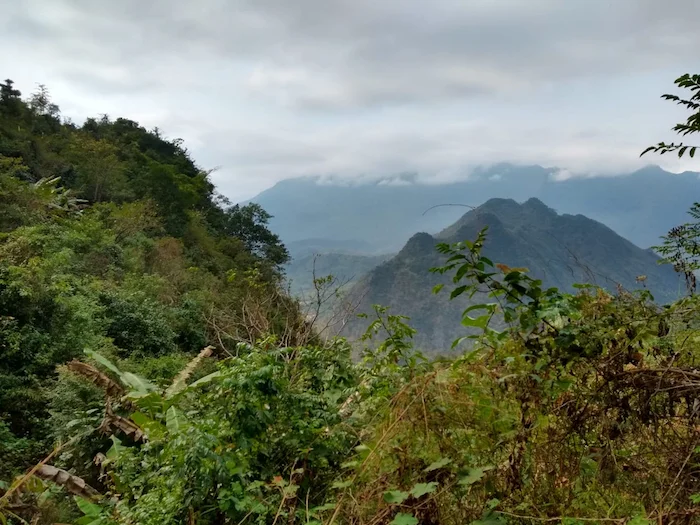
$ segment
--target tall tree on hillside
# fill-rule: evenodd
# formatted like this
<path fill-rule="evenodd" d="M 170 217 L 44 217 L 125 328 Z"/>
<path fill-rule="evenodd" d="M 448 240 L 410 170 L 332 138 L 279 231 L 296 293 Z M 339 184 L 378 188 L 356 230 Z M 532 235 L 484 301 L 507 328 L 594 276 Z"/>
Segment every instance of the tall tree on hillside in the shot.
<path fill-rule="evenodd" d="M 14 88 L 14 82 L 10 79 L 6 79 L 4 83 L 0 83 L 0 114 L 3 114 L 7 116 L 18 116 L 21 112 L 22 104 L 20 91 Z"/>
<path fill-rule="evenodd" d="M 289 261 L 289 253 L 278 236 L 269 230 L 268 223 L 272 216 L 257 203 L 251 203 L 244 206 L 238 205 L 227 208 L 223 220 L 223 231 L 226 235 L 240 239 L 248 251 L 274 265 L 281 265 Z"/>

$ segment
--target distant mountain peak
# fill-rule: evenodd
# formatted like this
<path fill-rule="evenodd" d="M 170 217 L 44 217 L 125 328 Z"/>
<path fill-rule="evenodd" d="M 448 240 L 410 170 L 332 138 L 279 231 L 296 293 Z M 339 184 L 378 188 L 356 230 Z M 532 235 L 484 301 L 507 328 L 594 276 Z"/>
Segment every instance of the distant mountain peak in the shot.
<path fill-rule="evenodd" d="M 658 257 L 652 251 L 641 249 L 601 223 L 582 215 L 558 214 L 538 199 L 529 199 L 521 204 L 512 199 L 490 199 L 476 209 L 465 214 L 436 238 L 426 233 L 414 234 L 397 255 L 373 270 L 353 289 L 352 296 L 361 298 L 360 313 L 370 313 L 372 304 L 388 305 L 395 312 L 409 317 L 411 325 L 420 331 L 414 342 L 425 351 L 445 348 L 456 338 L 465 334 L 460 322 L 463 309 L 474 302 L 484 301 L 483 297 L 471 299 L 464 297 L 454 301 L 430 292 L 437 285 L 453 286 L 453 274 L 441 275 L 430 272 L 431 268 L 444 266 L 446 258 L 434 249 L 437 240 L 451 243 L 474 239 L 483 226 L 489 226 L 482 253 L 492 261 L 514 267 L 528 267 L 531 276 L 542 280 L 545 286 L 554 286 L 564 291 L 575 292 L 574 283 L 590 283 L 615 291 L 618 285 L 630 290 L 648 288 L 659 301 L 676 300 L 679 278 L 669 265 L 658 265 Z M 357 334 L 361 328 L 351 322 L 347 327 L 348 333 Z M 642 285 L 636 278 L 640 275 L 648 276 Z"/>
<path fill-rule="evenodd" d="M 435 245 L 435 238 L 429 234 L 424 232 L 420 232 L 413 235 L 406 243 L 400 253 L 404 256 L 414 254 L 423 254 L 434 249 Z"/>

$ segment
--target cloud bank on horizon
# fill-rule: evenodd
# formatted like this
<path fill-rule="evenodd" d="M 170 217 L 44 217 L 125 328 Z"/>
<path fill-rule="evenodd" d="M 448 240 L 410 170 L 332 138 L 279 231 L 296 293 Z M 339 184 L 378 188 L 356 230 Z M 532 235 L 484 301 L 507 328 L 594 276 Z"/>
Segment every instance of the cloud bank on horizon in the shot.
<path fill-rule="evenodd" d="M 0 76 L 12 78 L 26 95 L 39 83 L 46 84 L 65 115 L 77 121 L 103 113 L 135 119 L 148 127 L 159 127 L 168 137 L 182 137 L 200 165 L 206 168 L 221 166 L 212 176 L 222 192 L 235 200 L 243 200 L 285 178 L 308 175 L 370 177 L 402 172 L 417 172 L 421 179 L 435 182 L 459 179 L 473 166 L 504 161 L 565 167 L 567 176 L 578 173 L 608 174 L 640 167 L 649 161 L 638 156 L 646 145 L 674 137 L 668 129 L 684 115 L 659 95 L 673 90 L 672 81 L 681 74 L 698 70 L 700 2 L 693 0 L 569 0 L 293 0 L 119 0 L 4 0 L 0 25 Z M 692 162 L 666 157 L 652 159 L 673 172 L 693 168 Z"/>

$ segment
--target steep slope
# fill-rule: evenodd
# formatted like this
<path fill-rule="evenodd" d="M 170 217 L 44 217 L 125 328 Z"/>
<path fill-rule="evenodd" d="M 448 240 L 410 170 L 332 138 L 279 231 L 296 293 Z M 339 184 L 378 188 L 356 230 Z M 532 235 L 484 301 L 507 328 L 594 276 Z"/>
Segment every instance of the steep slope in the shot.
<path fill-rule="evenodd" d="M 312 252 L 297 257 L 293 257 L 291 262 L 285 266 L 286 279 L 290 287 L 290 291 L 294 296 L 304 295 L 313 289 L 314 274 L 317 278 L 333 275 L 340 283 L 350 284 L 359 280 L 368 272 L 390 258 L 392 255 L 366 255 L 347 253 L 337 253 L 333 252 L 325 253 Z"/>
<path fill-rule="evenodd" d="M 561 213 L 582 214 L 609 226 L 624 237 L 644 248 L 657 244 L 659 237 L 676 225 L 686 221 L 686 212 L 700 193 L 700 180 L 697 173 L 672 174 L 654 166 L 613 177 L 555 180 L 558 170 L 539 166 L 518 166 L 501 164 L 477 170 L 465 181 L 439 185 L 421 183 L 416 176 L 403 174 L 370 183 L 343 184 L 308 178 L 284 180 L 253 198 L 275 217 L 269 223 L 286 244 L 310 238 L 360 240 L 370 244 L 373 251 L 383 253 L 399 250 L 412 234 L 418 231 L 436 232 L 457 220 L 466 210 L 460 207 L 438 207 L 426 212 L 432 206 L 449 203 L 476 205 L 495 197 L 512 198 L 520 202 L 532 197 L 538 198 Z"/>
<path fill-rule="evenodd" d="M 393 312 L 409 316 L 412 325 L 419 330 L 417 344 L 428 352 L 448 347 L 451 341 L 463 333 L 460 326 L 461 311 L 467 304 L 465 298 L 450 302 L 445 294 L 433 295 L 432 288 L 438 284 L 451 285 L 451 276 L 432 274 L 429 269 L 444 264 L 444 257 L 434 250 L 437 243 L 474 239 L 483 226 L 489 227 L 484 253 L 495 262 L 532 269 L 531 275 L 541 279 L 548 285 L 570 290 L 573 283 L 592 283 L 614 290 L 618 284 L 629 290 L 647 286 L 659 301 L 669 301 L 678 295 L 680 283 L 678 277 L 669 266 L 660 266 L 653 252 L 639 248 L 602 224 L 582 215 L 560 215 L 534 197 L 522 204 L 510 199 L 493 199 L 465 215 L 454 224 L 435 236 L 424 233 L 415 234 L 395 257 L 374 269 L 352 290 L 353 296 L 362 298 L 359 311 L 369 313 L 373 304 L 389 305 Z M 358 336 L 364 324 L 354 320 L 346 330 L 349 335 Z M 636 278 L 645 274 L 646 280 L 641 285 Z"/>

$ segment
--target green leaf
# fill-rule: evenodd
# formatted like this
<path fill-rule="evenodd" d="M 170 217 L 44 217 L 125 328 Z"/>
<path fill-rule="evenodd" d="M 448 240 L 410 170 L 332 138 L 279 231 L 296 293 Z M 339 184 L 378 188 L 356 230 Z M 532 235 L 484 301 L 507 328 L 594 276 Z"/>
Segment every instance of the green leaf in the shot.
<path fill-rule="evenodd" d="M 4 514 L 0 511 L 0 525 L 7 525 L 7 519 Z"/>
<path fill-rule="evenodd" d="M 395 517 L 388 525 L 416 525 L 419 523 L 418 519 L 413 516 L 412 514 L 398 513 Z"/>
<path fill-rule="evenodd" d="M 141 412 L 138 411 L 131 414 L 130 419 L 137 425 L 141 428 L 144 429 L 155 421 L 151 418 L 150 418 Z"/>
<path fill-rule="evenodd" d="M 180 432 L 186 429 L 190 425 L 186 418 L 184 414 L 180 410 L 175 407 L 170 407 L 166 413 L 166 426 L 169 432 L 174 433 Z"/>
<path fill-rule="evenodd" d="M 112 372 L 116 374 L 118 377 L 122 377 L 122 371 L 108 359 L 100 354 L 91 350 L 87 349 L 83 351 L 86 355 Z"/>
<path fill-rule="evenodd" d="M 109 436 L 114 444 L 108 450 L 105 455 L 106 455 L 107 459 L 111 461 L 118 460 L 120 455 L 121 455 L 122 451 L 126 449 L 122 444 L 121 440 L 116 437 L 115 435 Z"/>
<path fill-rule="evenodd" d="M 165 401 L 159 393 L 155 392 L 152 392 L 145 395 L 135 395 L 131 393 L 127 396 L 134 401 L 137 406 L 142 409 L 153 414 L 159 413 L 165 410 Z"/>
<path fill-rule="evenodd" d="M 444 286 L 444 284 L 439 284 L 435 286 L 434 286 L 432 290 L 432 293 L 435 294 L 439 293 L 443 288 Z"/>
<path fill-rule="evenodd" d="M 652 525 L 652 521 L 642 516 L 634 516 L 628 523 L 627 521 L 627 525 Z"/>
<path fill-rule="evenodd" d="M 23 485 L 23 489 L 26 491 L 36 493 L 43 492 L 46 488 L 44 482 L 39 478 L 35 476 L 31 476 Z"/>
<path fill-rule="evenodd" d="M 187 388 L 189 389 L 204 385 L 209 383 L 213 380 L 221 376 L 221 371 L 216 371 L 209 374 L 197 380 L 190 384 Z"/>
<path fill-rule="evenodd" d="M 383 498 L 385 502 L 392 504 L 399 504 L 406 500 L 410 495 L 409 493 L 397 490 L 388 491 L 383 494 Z"/>
<path fill-rule="evenodd" d="M 462 294 L 466 291 L 467 287 L 466 285 L 461 285 L 453 290 L 450 294 L 450 299 L 453 299 L 458 296 Z"/>
<path fill-rule="evenodd" d="M 438 486 L 438 482 L 430 482 L 428 483 L 418 483 L 411 489 L 410 493 L 413 497 L 417 498 L 421 497 L 426 494 L 434 492 Z"/>
<path fill-rule="evenodd" d="M 489 321 L 491 318 L 491 314 L 485 314 L 476 318 L 472 318 L 468 316 L 462 319 L 461 324 L 466 327 L 475 327 L 483 329 L 487 326 Z"/>
<path fill-rule="evenodd" d="M 465 475 L 461 476 L 458 483 L 461 485 L 469 486 L 481 480 L 486 472 L 494 467 L 492 466 L 486 466 L 482 467 L 473 468 L 469 469 Z"/>
<path fill-rule="evenodd" d="M 138 376 L 130 372 L 125 372 L 121 374 L 120 378 L 123 383 L 133 391 L 129 395 L 131 396 L 135 394 L 138 397 L 146 395 L 157 390 L 156 386 L 145 379 Z"/>
<path fill-rule="evenodd" d="M 130 418 L 135 423 L 143 430 L 144 430 L 150 439 L 157 438 L 164 435 L 166 428 L 159 422 L 138 411 L 131 414 Z"/>
<path fill-rule="evenodd" d="M 98 505 L 78 496 L 75 496 L 74 499 L 78 507 L 84 515 L 92 517 L 99 517 L 102 511 L 102 507 Z"/>
<path fill-rule="evenodd" d="M 441 468 L 449 464 L 452 460 L 449 458 L 442 458 L 432 463 L 427 467 L 424 470 L 424 472 L 430 472 Z"/>
<path fill-rule="evenodd" d="M 322 511 L 331 510 L 335 509 L 336 505 L 335 503 L 328 503 L 312 508 L 311 507 L 310 512 L 311 514 L 315 514 Z"/>

